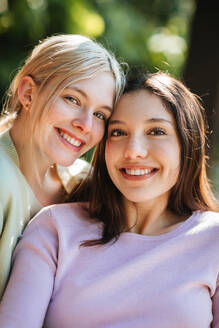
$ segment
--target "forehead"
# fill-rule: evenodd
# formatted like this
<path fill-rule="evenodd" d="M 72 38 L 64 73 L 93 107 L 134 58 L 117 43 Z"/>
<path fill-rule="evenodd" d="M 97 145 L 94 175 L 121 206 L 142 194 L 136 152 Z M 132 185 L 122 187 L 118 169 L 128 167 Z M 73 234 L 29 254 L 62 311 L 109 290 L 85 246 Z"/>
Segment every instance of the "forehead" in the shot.
<path fill-rule="evenodd" d="M 172 115 L 163 103 L 160 98 L 160 97 L 154 94 L 147 90 L 136 90 L 138 91 L 133 91 L 125 94 L 121 97 L 113 113 L 112 118 L 113 119 L 121 117 L 128 119 L 129 117 L 134 120 L 139 119 L 161 118 L 168 119 L 174 122 Z"/>
<path fill-rule="evenodd" d="M 61 93 L 69 91 L 74 92 L 76 91 L 88 99 L 97 101 L 104 105 L 108 106 L 113 107 L 114 98 L 115 94 L 115 79 L 113 74 L 109 71 L 101 71 L 89 76 L 84 76 L 86 77 L 72 75 L 67 78 L 60 83 L 59 80 L 61 78 L 55 78 L 51 81 L 49 86 L 49 90 L 53 90 L 52 94 L 53 98 L 57 98 Z"/>
<path fill-rule="evenodd" d="M 72 78 L 74 79 L 67 84 L 70 86 L 82 86 L 86 88 L 87 87 L 89 88 L 95 84 L 99 85 L 99 87 L 103 85 L 110 85 L 114 87 L 115 85 L 115 78 L 112 72 L 110 71 L 99 71 L 90 76 L 80 77 L 75 80 L 75 77 Z"/>

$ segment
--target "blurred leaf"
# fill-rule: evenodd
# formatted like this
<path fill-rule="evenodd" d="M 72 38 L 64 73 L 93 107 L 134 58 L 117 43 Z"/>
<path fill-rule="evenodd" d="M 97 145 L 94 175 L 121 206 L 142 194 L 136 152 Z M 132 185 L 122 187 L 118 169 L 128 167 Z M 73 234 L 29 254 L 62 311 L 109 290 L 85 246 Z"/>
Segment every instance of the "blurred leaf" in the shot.
<path fill-rule="evenodd" d="M 123 61 L 127 61 L 130 65 L 145 66 L 148 70 L 153 71 L 160 69 L 166 70 L 177 76 L 181 74 L 186 58 L 189 29 L 189 25 L 194 11 L 194 0 L 110 0 L 8 0 L 8 10 L 0 11 L 0 44 L 4 47 L 0 54 L 0 94 L 1 98 L 9 83 L 11 78 L 30 50 L 40 39 L 55 33 L 77 33 L 96 38 L 115 53 Z"/>

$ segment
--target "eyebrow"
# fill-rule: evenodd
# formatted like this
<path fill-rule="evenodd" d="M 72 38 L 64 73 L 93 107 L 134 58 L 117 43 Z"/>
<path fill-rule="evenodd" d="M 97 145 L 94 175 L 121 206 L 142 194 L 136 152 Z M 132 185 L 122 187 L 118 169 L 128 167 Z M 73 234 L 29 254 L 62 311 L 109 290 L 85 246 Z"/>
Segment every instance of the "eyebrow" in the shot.
<path fill-rule="evenodd" d="M 65 88 L 65 90 L 72 90 L 76 91 L 81 94 L 84 98 L 88 99 L 89 98 L 87 94 L 82 90 L 80 88 L 68 86 L 68 87 Z M 103 108 L 111 112 L 109 113 L 112 113 L 113 109 L 112 107 L 105 105 L 103 105 L 98 107 Z"/>
<path fill-rule="evenodd" d="M 172 127 L 173 123 L 169 120 L 161 118 L 150 118 L 152 119 L 145 120 L 144 123 L 154 123 L 152 122 L 162 123 L 162 122 L 170 124 Z M 110 120 L 109 123 L 109 125 L 121 124 L 125 124 L 125 122 L 120 120 Z"/>
<path fill-rule="evenodd" d="M 168 120 L 169 119 L 159 118 L 151 118 L 151 119 L 144 121 L 147 122 L 159 122 L 157 123 L 162 122 L 163 122 L 166 123 L 164 122 L 171 124 L 172 126 L 172 121 Z"/>

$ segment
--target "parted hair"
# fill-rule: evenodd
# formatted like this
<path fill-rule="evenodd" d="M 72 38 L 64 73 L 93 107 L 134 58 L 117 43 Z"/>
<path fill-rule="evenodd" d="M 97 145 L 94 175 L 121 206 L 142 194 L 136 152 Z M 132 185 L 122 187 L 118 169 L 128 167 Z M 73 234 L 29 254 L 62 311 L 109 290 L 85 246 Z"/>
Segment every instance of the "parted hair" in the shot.
<path fill-rule="evenodd" d="M 197 96 L 190 92 L 188 88 L 181 82 L 165 73 L 159 72 L 151 74 L 142 74 L 127 81 L 127 83 L 124 93 L 131 93 L 140 90 L 147 90 L 161 99 L 162 103 L 174 118 L 178 135 L 180 142 L 181 153 L 180 172 L 176 183 L 171 190 L 168 204 L 168 208 L 175 213 L 182 216 L 186 216 L 196 210 L 205 211 L 209 210 L 218 211 L 218 204 L 213 194 L 206 172 L 206 124 L 204 116 L 204 110 Z M 106 168 L 105 157 L 105 148 L 107 137 L 107 132 L 103 139 L 97 147 L 92 160 L 93 171 L 89 178 L 80 187 L 78 191 L 81 192 L 87 188 L 88 199 L 90 203 L 89 208 L 90 216 L 104 223 L 102 236 L 99 240 L 85 241 L 82 245 L 89 246 L 99 244 L 104 244 L 119 237 L 120 233 L 127 229 L 123 204 L 123 198 L 120 192 L 112 182 Z M 90 193 L 88 187 L 90 185 Z"/>
<path fill-rule="evenodd" d="M 38 91 L 38 96 L 43 91 L 47 90 L 45 99 L 40 107 L 37 105 L 37 101 L 32 105 L 36 107 L 34 111 L 34 120 L 40 119 L 43 113 L 48 110 L 51 104 L 65 87 L 73 82 L 88 78 L 99 72 L 112 72 L 115 79 L 115 104 L 124 89 L 125 80 L 123 72 L 120 65 L 112 54 L 108 51 L 100 44 L 84 36 L 71 34 L 57 35 L 49 37 L 41 41 L 34 48 L 23 66 L 18 72 L 14 78 L 6 94 L 0 119 L 0 132 L 9 129 L 22 108 L 17 92 L 19 84 L 24 76 L 31 76 L 36 84 L 39 86 Z"/>

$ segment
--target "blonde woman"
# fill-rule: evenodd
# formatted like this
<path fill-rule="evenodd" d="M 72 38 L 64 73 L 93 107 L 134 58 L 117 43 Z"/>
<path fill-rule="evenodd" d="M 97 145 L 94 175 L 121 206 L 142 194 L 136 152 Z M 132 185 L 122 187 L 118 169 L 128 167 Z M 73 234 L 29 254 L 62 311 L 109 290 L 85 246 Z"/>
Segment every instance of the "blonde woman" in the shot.
<path fill-rule="evenodd" d="M 9 272 L 12 252 L 25 226 L 33 215 L 43 206 L 63 202 L 66 194 L 67 182 L 63 183 L 62 177 L 66 178 L 67 173 L 57 169 L 58 165 L 65 167 L 70 165 L 83 154 L 99 142 L 104 135 L 105 123 L 112 113 L 113 107 L 122 92 L 124 81 L 124 77 L 120 67 L 115 58 L 102 46 L 86 37 L 78 35 L 56 35 L 48 38 L 40 42 L 34 49 L 24 65 L 15 77 L 9 89 L 1 118 L 0 159 L 0 297 L 4 289 Z"/>
<path fill-rule="evenodd" d="M 45 328 L 75 327 L 86 328 L 162 328 L 219 328 L 219 219 L 218 206 L 210 187 L 206 174 L 205 137 L 205 130 L 201 107 L 195 96 L 180 82 L 165 74 L 157 73 L 139 77 L 128 84 L 109 121 L 107 134 L 98 145 L 93 162 L 92 187 L 89 203 L 79 203 L 59 204 L 42 210 L 28 226 L 14 253 L 12 274 L 0 306 L 0 328 L 41 328 L 43 324 Z"/>

